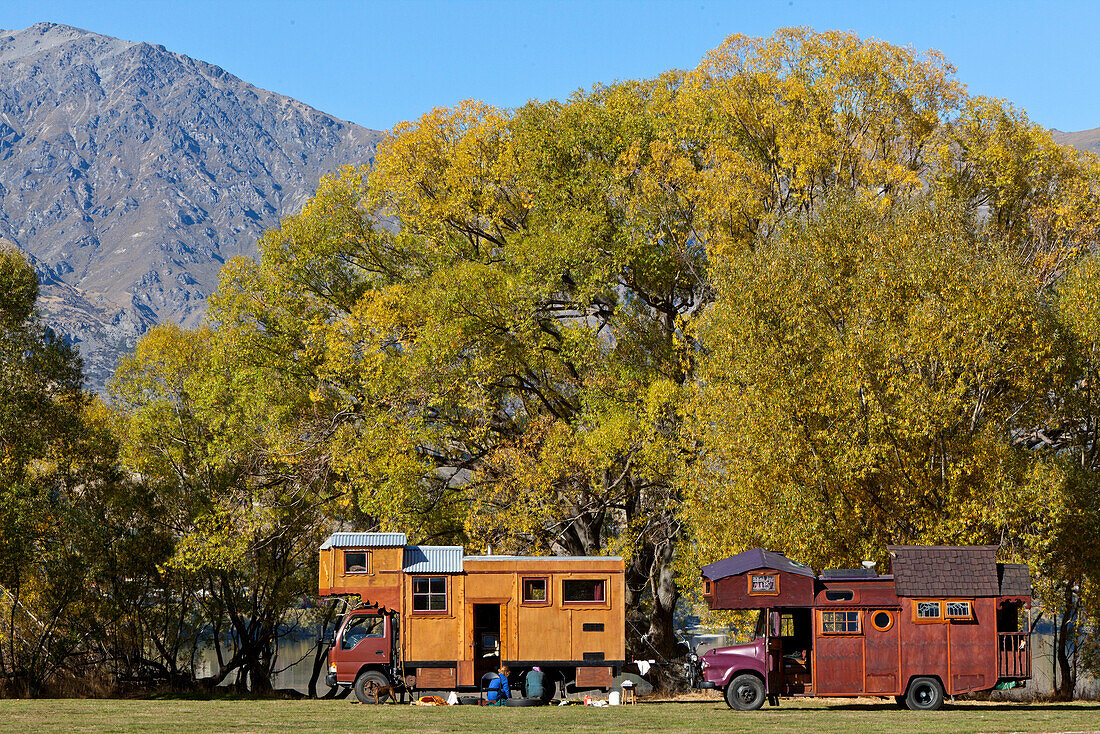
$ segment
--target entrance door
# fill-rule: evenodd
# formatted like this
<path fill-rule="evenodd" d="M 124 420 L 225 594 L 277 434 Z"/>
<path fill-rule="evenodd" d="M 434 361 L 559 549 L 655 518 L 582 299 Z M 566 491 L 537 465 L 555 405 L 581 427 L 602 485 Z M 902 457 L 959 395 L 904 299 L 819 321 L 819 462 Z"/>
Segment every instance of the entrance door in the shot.
<path fill-rule="evenodd" d="M 473 650 L 474 684 L 480 686 L 481 680 L 486 673 L 495 671 L 501 666 L 503 637 L 503 621 L 502 604 L 473 604 L 471 645 Z"/>
<path fill-rule="evenodd" d="M 811 692 L 812 683 L 812 653 L 813 635 L 811 610 L 802 608 L 779 610 L 779 636 L 782 661 L 782 686 L 780 690 L 783 695 L 797 695 Z"/>

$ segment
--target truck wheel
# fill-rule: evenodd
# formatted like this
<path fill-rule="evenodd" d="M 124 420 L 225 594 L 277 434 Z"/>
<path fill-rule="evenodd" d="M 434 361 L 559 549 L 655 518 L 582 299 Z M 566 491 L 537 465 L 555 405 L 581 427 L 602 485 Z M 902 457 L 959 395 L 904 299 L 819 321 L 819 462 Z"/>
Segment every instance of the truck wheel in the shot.
<path fill-rule="evenodd" d="M 941 709 L 944 699 L 944 693 L 942 685 L 937 679 L 928 677 L 915 678 L 910 684 L 905 700 L 909 709 L 914 710 L 929 711 Z"/>
<path fill-rule="evenodd" d="M 735 677 L 726 688 L 725 697 L 727 704 L 733 709 L 746 711 L 760 709 L 765 699 L 764 684 L 759 678 L 751 674 L 742 674 Z"/>
<path fill-rule="evenodd" d="M 357 699 L 363 704 L 376 704 L 376 700 L 375 693 L 378 688 L 392 686 L 387 677 L 382 672 L 370 670 L 360 673 L 356 679 L 354 685 L 354 691 Z"/>

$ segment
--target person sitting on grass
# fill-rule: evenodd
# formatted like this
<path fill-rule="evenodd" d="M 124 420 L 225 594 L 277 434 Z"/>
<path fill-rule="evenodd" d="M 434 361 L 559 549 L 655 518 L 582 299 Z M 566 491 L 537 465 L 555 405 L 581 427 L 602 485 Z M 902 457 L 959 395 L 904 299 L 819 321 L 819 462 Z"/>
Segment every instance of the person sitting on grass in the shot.
<path fill-rule="evenodd" d="M 506 700 L 510 698 L 511 693 L 508 678 L 511 670 L 506 666 L 502 665 L 498 670 L 498 674 L 490 682 L 486 694 L 487 705 L 503 705 Z"/>

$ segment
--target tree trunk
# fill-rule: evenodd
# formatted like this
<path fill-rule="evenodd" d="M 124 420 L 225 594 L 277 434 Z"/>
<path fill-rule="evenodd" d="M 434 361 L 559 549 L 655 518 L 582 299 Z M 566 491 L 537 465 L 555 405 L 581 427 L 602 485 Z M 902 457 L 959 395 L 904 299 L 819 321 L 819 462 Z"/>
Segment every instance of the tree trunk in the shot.
<path fill-rule="evenodd" d="M 1066 581 L 1065 590 L 1065 603 L 1055 639 L 1055 657 L 1059 675 L 1054 694 L 1056 700 L 1067 701 L 1072 700 L 1076 689 L 1076 671 L 1071 663 L 1069 654 L 1070 646 L 1076 639 L 1076 629 L 1073 621 L 1076 614 L 1076 601 L 1074 597 L 1074 584 Z"/>

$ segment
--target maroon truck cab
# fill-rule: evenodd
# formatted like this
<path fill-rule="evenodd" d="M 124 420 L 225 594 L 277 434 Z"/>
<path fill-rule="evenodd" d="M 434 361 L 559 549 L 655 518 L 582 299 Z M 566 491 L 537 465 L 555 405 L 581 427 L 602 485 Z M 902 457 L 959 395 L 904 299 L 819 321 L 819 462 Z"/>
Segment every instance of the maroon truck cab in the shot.
<path fill-rule="evenodd" d="M 699 658 L 695 674 L 698 687 L 722 689 L 731 708 L 752 710 L 781 696 L 892 696 L 911 709 L 938 709 L 945 696 L 1020 685 L 1030 677 L 1030 642 L 1024 612 L 1031 606 L 1030 581 L 1026 566 L 996 562 L 996 546 L 952 547 L 890 546 L 892 575 L 879 575 L 871 568 L 828 570 L 820 575 L 779 553 L 755 549 L 703 567 L 704 597 L 712 609 L 760 610 L 754 642 L 715 649 Z"/>
<path fill-rule="evenodd" d="M 328 672 L 325 682 L 330 686 L 362 686 L 365 690 L 356 692 L 360 698 L 373 694 L 374 688 L 391 685 L 391 681 L 400 679 L 397 673 L 398 652 L 396 642 L 398 638 L 398 615 L 376 608 L 362 608 L 353 611 L 343 618 L 330 642 L 328 653 Z"/>

